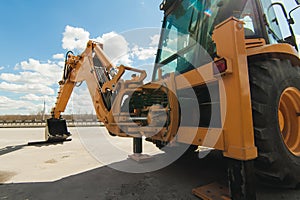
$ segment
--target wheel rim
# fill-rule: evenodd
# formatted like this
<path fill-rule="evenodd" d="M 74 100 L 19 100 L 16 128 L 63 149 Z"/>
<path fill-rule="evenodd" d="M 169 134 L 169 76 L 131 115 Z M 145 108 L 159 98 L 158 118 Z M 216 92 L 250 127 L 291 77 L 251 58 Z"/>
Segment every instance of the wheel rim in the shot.
<path fill-rule="evenodd" d="M 281 95 L 279 103 L 278 114 L 278 121 L 281 134 L 285 144 L 288 150 L 293 154 L 297 156 L 300 156 L 300 91 L 296 88 L 292 87 L 288 87 L 290 88 L 285 89 Z"/>

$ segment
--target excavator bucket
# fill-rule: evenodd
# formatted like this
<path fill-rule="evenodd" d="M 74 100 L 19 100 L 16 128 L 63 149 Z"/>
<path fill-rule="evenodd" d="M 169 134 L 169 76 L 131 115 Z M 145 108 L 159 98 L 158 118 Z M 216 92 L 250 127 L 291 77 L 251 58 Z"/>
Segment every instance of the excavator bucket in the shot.
<path fill-rule="evenodd" d="M 68 133 L 66 122 L 67 121 L 63 119 L 59 119 L 51 118 L 49 119 L 47 119 L 47 123 L 45 131 L 45 137 L 46 141 L 51 142 L 58 142 L 67 140 L 67 138 L 71 135 L 69 131 Z"/>

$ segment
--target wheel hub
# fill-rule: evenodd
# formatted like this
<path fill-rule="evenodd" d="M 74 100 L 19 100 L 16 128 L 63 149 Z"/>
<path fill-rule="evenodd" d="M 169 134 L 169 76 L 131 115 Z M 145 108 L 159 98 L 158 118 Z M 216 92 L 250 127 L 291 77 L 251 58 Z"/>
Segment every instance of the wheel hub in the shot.
<path fill-rule="evenodd" d="M 278 112 L 278 120 L 280 131 L 286 146 L 290 152 L 297 156 L 300 156 L 300 115 L 299 117 L 300 109 L 300 92 L 297 88 L 291 87 L 289 87 L 285 89 L 281 95 L 279 103 Z"/>

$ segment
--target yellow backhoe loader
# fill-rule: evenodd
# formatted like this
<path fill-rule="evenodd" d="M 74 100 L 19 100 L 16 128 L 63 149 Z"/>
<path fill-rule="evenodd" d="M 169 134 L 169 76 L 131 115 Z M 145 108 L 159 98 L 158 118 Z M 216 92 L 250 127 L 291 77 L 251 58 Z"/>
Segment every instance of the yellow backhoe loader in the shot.
<path fill-rule="evenodd" d="M 64 71 L 56 104 L 52 111 L 52 118 L 47 120 L 46 140 L 66 139 L 70 134 L 61 115 L 64 111 L 76 83 L 86 81 L 98 119 L 103 123 L 112 136 L 133 137 L 134 153 L 142 153 L 142 138 L 154 143 L 157 147 L 162 148 L 168 145 L 185 143 L 189 145 L 210 147 L 222 151 L 223 155 L 228 158 L 228 176 L 231 199 L 255 199 L 255 180 L 283 187 L 296 187 L 300 180 L 300 63 L 297 45 L 293 28 L 294 21 L 292 16 L 299 6 L 300 1 L 242 0 L 164 0 L 159 7 L 164 11 L 164 19 L 151 83 L 144 83 L 146 75 L 145 71 L 125 66 L 114 66 L 105 54 L 100 43 L 89 41 L 84 52 L 79 55 L 73 55 L 71 51 L 67 53 Z M 198 196 L 205 199 L 211 198 L 201 192 L 203 188 L 192 190 Z M 123 80 L 122 75 L 129 71 L 135 73 L 130 80 Z M 284 2 L 295 6 L 288 14 Z M 286 27 L 284 38 L 282 27 Z"/>

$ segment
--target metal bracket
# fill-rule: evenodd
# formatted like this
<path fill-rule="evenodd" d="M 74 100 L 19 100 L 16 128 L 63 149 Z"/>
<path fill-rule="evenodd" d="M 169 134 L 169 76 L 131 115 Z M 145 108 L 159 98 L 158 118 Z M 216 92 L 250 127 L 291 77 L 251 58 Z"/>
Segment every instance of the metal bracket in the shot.
<path fill-rule="evenodd" d="M 229 200 L 231 199 L 229 193 L 229 191 L 227 187 L 217 182 L 216 182 L 196 188 L 192 190 L 192 193 L 198 197 L 199 197 L 204 200 Z"/>

